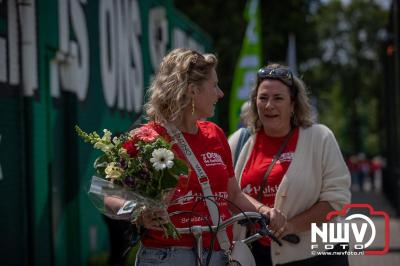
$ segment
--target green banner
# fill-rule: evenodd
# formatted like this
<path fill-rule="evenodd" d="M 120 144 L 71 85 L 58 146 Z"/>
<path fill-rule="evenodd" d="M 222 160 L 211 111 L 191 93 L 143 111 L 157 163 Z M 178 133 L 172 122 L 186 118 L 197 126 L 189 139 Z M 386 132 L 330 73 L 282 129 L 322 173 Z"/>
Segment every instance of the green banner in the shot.
<path fill-rule="evenodd" d="M 88 1 L 70 0 L 31 0 L 21 6 L 17 0 L 0 1 L 0 205 L 4 214 L 0 219 L 2 232 L 0 255 L 3 265 L 87 265 L 90 260 L 109 248 L 108 232 L 102 216 L 92 205 L 86 193 L 93 170 L 93 161 L 99 155 L 87 144 L 80 140 L 74 131 L 74 125 L 78 124 L 84 131 L 99 131 L 106 127 L 115 133 L 127 131 L 135 121 L 140 121 L 147 88 L 163 56 L 174 47 L 190 47 L 206 53 L 211 49 L 211 39 L 175 8 L 171 0 L 92 0 Z"/>
<path fill-rule="evenodd" d="M 245 18 L 248 23 L 241 50 L 239 58 L 235 70 L 233 83 L 230 98 L 229 117 L 230 133 L 233 133 L 236 129 L 240 127 L 240 114 L 243 103 L 249 99 L 251 89 L 256 80 L 256 73 L 261 64 L 262 52 L 261 26 L 260 19 L 260 15 L 259 0 L 249 0 L 246 7 L 244 15 Z"/>

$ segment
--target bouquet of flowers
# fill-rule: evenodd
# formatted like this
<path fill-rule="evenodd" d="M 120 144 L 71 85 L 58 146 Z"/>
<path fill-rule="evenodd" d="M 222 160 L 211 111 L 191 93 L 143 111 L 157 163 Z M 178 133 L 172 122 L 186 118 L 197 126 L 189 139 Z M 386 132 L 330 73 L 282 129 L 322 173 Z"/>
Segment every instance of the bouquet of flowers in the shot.
<path fill-rule="evenodd" d="M 108 129 L 103 130 L 104 134 L 100 137 L 96 132 L 87 133 L 75 126 L 76 131 L 83 140 L 92 144 L 95 149 L 100 149 L 104 153 L 95 160 L 94 167 L 99 177 L 94 176 L 92 180 L 89 195 L 96 207 L 104 214 L 115 219 L 128 219 L 135 222 L 144 210 L 152 211 L 159 214 L 162 209 L 165 215 L 167 205 L 171 198 L 180 176 L 187 176 L 189 169 L 185 162 L 177 158 L 171 150 L 171 145 L 153 129 L 146 127 L 138 128 L 114 138 Z M 163 228 L 166 237 L 178 238 L 179 234 L 174 226 L 168 218 L 168 223 L 159 225 Z M 112 202 L 118 202 L 113 207 Z"/>

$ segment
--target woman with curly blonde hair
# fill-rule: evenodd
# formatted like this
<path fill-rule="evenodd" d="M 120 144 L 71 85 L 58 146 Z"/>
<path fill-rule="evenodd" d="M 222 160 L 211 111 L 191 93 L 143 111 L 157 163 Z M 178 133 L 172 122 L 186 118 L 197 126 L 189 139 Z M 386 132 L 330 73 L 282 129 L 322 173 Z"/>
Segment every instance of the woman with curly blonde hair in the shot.
<path fill-rule="evenodd" d="M 193 116 L 195 111 L 194 101 L 195 97 L 191 93 L 192 86 L 199 84 L 208 79 L 211 71 L 216 69 L 217 63 L 217 58 L 211 54 L 202 55 L 194 51 L 187 49 L 176 49 L 166 56 L 161 63 L 159 71 L 151 85 L 148 91 L 150 97 L 148 101 L 145 105 L 145 110 L 149 120 L 161 123 L 170 122 L 177 123 L 181 123 L 184 118 L 185 110 L 192 108 Z M 214 97 L 213 105 L 224 95 L 218 87 L 217 93 Z M 212 113 L 207 116 L 213 116 L 214 108 L 209 108 Z"/>
<path fill-rule="evenodd" d="M 214 115 L 216 103 L 225 95 L 218 86 L 218 79 L 216 71 L 217 59 L 213 54 L 202 54 L 190 49 L 177 48 L 173 50 L 163 58 L 158 71 L 148 91 L 148 101 L 145 106 L 146 115 L 149 121 L 144 127 L 148 127 L 156 131 L 167 140 L 173 141 L 172 149 L 177 156 L 188 163 L 191 169 L 188 176 L 182 178 L 178 184 L 168 210 L 172 223 L 178 228 L 182 228 L 196 225 L 209 226 L 216 221 L 212 209 L 203 197 L 207 194 L 203 184 L 209 184 L 211 196 L 218 195 L 215 199 L 217 213 L 219 221 L 228 219 L 231 215 L 230 207 L 227 201 L 231 201 L 242 210 L 249 211 L 259 211 L 260 203 L 243 193 L 240 189 L 235 178 L 229 145 L 223 131 L 215 124 L 205 120 Z M 207 258 L 207 252 L 196 254 L 196 244 L 192 235 L 188 234 L 182 234 L 179 239 L 165 238 L 160 227 L 160 220 L 151 213 L 145 211 L 139 223 L 147 229 L 141 240 L 141 246 L 136 258 L 136 265 L 142 266 L 159 265 L 196 265 L 197 259 L 203 259 Z M 217 234 L 217 238 L 208 233 L 203 234 L 203 246 L 206 251 L 211 251 L 212 255 L 206 265 L 226 265 L 227 259 L 227 254 L 224 249 L 231 246 L 232 236 L 232 230 L 227 230 Z M 285 222 L 285 218 L 281 213 L 272 208 L 262 208 L 262 212 L 271 217 L 271 227 L 280 228 Z M 203 170 L 204 175 L 200 176 L 197 172 L 199 168 Z"/>

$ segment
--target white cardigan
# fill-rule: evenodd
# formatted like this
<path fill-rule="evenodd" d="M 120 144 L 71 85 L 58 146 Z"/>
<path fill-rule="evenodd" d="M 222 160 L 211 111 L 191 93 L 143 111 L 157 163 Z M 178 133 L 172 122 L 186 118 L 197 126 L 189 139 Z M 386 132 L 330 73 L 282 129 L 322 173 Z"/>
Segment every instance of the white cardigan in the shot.
<path fill-rule="evenodd" d="M 350 175 L 338 145 L 334 136 L 330 129 L 323 125 L 315 124 L 307 128 L 300 128 L 299 132 L 299 136 L 293 159 L 277 191 L 274 206 L 274 207 L 286 213 L 288 220 L 310 208 L 319 201 L 327 201 L 336 210 L 340 210 L 344 204 L 349 203 L 351 199 L 350 188 Z M 304 259 L 311 257 L 311 234 L 309 230 L 298 234 L 300 238 L 300 243 L 294 245 L 283 240 L 283 244 L 280 248 L 274 241 L 271 245 L 271 256 L 274 265 Z M 237 161 L 235 168 L 235 174 L 240 185 L 241 175 L 253 148 L 255 141 L 255 135 L 252 135 L 243 147 Z M 240 134 L 240 129 L 229 138 L 229 142 L 233 156 Z"/>

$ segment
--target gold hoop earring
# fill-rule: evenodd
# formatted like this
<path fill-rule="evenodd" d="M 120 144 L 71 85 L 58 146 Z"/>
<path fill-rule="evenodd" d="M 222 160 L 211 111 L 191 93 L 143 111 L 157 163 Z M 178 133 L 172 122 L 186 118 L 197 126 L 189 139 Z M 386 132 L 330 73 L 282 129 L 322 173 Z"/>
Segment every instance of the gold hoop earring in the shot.
<path fill-rule="evenodd" d="M 195 109 L 194 99 L 192 97 L 192 103 L 191 101 L 192 107 L 192 115 L 194 115 Z"/>

